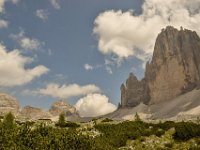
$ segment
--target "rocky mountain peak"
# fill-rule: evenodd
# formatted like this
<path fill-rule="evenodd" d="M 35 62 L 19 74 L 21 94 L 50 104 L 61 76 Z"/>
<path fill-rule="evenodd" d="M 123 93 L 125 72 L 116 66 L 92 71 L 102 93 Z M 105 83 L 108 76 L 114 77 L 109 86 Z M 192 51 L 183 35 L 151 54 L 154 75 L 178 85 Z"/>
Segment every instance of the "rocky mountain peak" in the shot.
<path fill-rule="evenodd" d="M 0 114 L 4 114 L 8 112 L 12 112 L 16 114 L 20 111 L 19 110 L 20 107 L 17 99 L 5 93 L 0 93 Z"/>
<path fill-rule="evenodd" d="M 53 116 L 58 116 L 62 113 L 63 113 L 67 116 L 76 115 L 78 115 L 78 113 L 75 107 L 73 106 L 72 106 L 65 101 L 67 100 L 59 100 L 61 101 L 56 101 L 51 107 L 49 111 Z"/>
<path fill-rule="evenodd" d="M 190 91 L 196 87 L 199 83 L 200 79 L 200 39 L 196 32 L 182 28 L 179 30 L 171 26 L 169 26 L 164 29 L 162 29 L 161 33 L 157 37 L 151 62 L 148 62 L 146 65 L 145 77 L 141 81 L 137 81 L 137 78 L 131 74 L 127 80 L 126 83 L 127 86 L 121 90 L 122 95 L 122 106 L 134 106 L 129 104 L 128 101 L 131 101 L 132 104 L 136 105 L 140 102 L 148 102 L 149 104 L 158 103 L 163 101 L 167 101 L 172 99 L 183 93 Z M 145 92 L 144 96 L 139 102 L 135 103 L 135 98 L 139 96 L 133 93 L 137 92 L 139 94 L 138 90 Z M 138 88 L 132 88 L 136 86 Z"/>

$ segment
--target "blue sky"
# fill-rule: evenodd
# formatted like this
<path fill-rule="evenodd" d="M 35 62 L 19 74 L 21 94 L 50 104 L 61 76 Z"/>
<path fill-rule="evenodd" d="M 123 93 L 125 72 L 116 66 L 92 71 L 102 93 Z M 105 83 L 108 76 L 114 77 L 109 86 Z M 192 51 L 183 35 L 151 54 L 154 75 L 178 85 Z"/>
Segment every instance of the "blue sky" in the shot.
<path fill-rule="evenodd" d="M 165 2 L 154 0 L 87 0 L 5 0 L 0 0 L 0 39 L 1 43 L 0 50 L 0 69 L 1 73 L 0 78 L 0 91 L 9 93 L 17 98 L 22 106 L 29 105 L 48 109 L 54 101 L 61 99 L 67 99 L 68 102 L 73 105 L 82 98 L 89 99 L 88 95 L 98 93 L 107 103 L 117 105 L 120 101 L 120 86 L 127 79 L 129 72 L 134 72 L 139 79 L 143 77 L 145 63 L 151 59 L 154 43 L 157 35 L 162 29 L 168 25 L 172 25 L 178 28 L 181 26 L 200 32 L 200 27 L 198 27 L 200 14 L 200 2 L 197 0 L 191 2 L 183 0 Z M 14 49 L 17 49 L 17 54 L 13 53 Z M 94 96 L 92 101 L 96 101 Z"/>
<path fill-rule="evenodd" d="M 74 83 L 82 85 L 90 84 L 94 84 L 101 88 L 103 93 L 107 95 L 112 103 L 117 104 L 120 100 L 120 92 L 119 90 L 120 86 L 128 76 L 129 72 L 133 71 L 132 67 L 137 67 L 140 63 L 138 60 L 130 59 L 122 64 L 120 67 L 114 66 L 112 68 L 113 73 L 109 74 L 106 70 L 104 64 L 105 56 L 98 51 L 98 45 L 96 37 L 93 33 L 94 23 L 95 18 L 101 13 L 107 10 L 111 10 L 112 9 L 117 10 L 121 9 L 125 11 L 132 9 L 138 13 L 141 11 L 141 0 L 123 0 L 125 1 L 117 0 L 83 0 L 85 1 L 77 0 L 62 0 L 58 1 L 60 8 L 58 9 L 51 5 L 50 0 L 25 0 L 20 0 L 17 4 L 7 3 L 5 5 L 5 12 L 1 17 L 9 21 L 9 26 L 5 29 L 0 29 L 0 38 L 2 43 L 6 46 L 9 51 L 15 48 L 19 49 L 21 48 L 19 43 L 10 36 L 13 34 L 18 34 L 23 31 L 27 37 L 37 39 L 45 44 L 38 48 L 39 49 L 24 52 L 24 55 L 31 57 L 37 56 L 36 60 L 28 66 L 32 67 L 41 64 L 50 69 L 49 73 L 42 76 L 26 84 L 15 87 L 3 87 L 2 90 L 12 94 L 18 98 L 21 105 L 30 105 L 47 108 L 57 99 L 46 96 L 27 95 L 22 93 L 25 89 L 32 90 L 32 89 L 45 87 L 48 83 L 53 82 L 61 84 L 65 84 Z M 48 19 L 44 20 L 44 21 L 36 16 L 35 13 L 37 9 L 42 9 L 48 12 Z M 102 67 L 88 71 L 84 69 L 84 64 L 89 64 Z M 74 104 L 78 98 L 73 98 L 73 97 L 69 99 L 70 104 Z M 142 70 L 137 72 L 138 76 L 142 76 Z M 52 54 L 48 54 L 50 50 Z"/>

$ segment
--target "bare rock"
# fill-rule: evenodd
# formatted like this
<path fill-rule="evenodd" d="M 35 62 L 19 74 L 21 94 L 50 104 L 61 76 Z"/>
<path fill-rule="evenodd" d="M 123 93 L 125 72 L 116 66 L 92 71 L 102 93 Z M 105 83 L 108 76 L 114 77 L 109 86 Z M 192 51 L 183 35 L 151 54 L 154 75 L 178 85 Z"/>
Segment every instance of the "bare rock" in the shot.
<path fill-rule="evenodd" d="M 6 113 L 11 112 L 15 114 L 16 115 L 19 111 L 19 109 L 20 107 L 17 99 L 9 95 L 4 93 L 0 93 L 0 114 L 4 115 Z"/>
<path fill-rule="evenodd" d="M 196 33 L 196 32 L 181 29 L 180 31 L 170 26 L 169 26 L 158 35 L 155 46 L 153 56 L 151 63 L 147 65 L 145 77 L 147 81 L 148 86 L 150 90 L 151 103 L 155 103 L 163 101 L 167 101 L 176 97 L 184 92 L 188 92 L 196 87 L 200 79 L 200 39 Z"/>
<path fill-rule="evenodd" d="M 46 119 L 51 117 L 50 113 L 42 109 L 30 106 L 26 106 L 21 110 L 20 115 L 22 117 L 28 119 L 36 120 L 41 119 Z"/>
<path fill-rule="evenodd" d="M 152 104 L 159 103 L 164 101 L 168 101 L 184 93 L 186 93 L 194 89 L 199 86 L 200 80 L 200 39 L 196 32 L 185 29 L 178 30 L 171 26 L 166 27 L 168 28 L 162 30 L 162 31 L 158 36 L 156 40 L 152 61 L 147 63 L 146 66 L 145 77 L 140 82 L 132 73 L 126 81 L 126 86 L 124 85 L 121 86 L 121 103 L 122 107 L 130 107 L 135 106 L 142 102 Z"/>
<path fill-rule="evenodd" d="M 49 111 L 53 116 L 58 116 L 62 113 L 63 113 L 67 116 L 79 116 L 79 115 L 75 107 L 70 105 L 71 104 L 66 103 L 65 101 L 61 100 L 62 101 L 58 101 L 54 103 L 51 107 Z"/>
<path fill-rule="evenodd" d="M 138 81 L 137 77 L 132 73 L 130 73 L 129 77 L 126 82 L 126 85 L 122 84 L 121 89 L 121 100 L 122 108 L 125 107 L 131 107 L 136 106 L 142 102 L 144 103 L 148 102 L 148 88 L 147 88 L 145 80 Z"/>

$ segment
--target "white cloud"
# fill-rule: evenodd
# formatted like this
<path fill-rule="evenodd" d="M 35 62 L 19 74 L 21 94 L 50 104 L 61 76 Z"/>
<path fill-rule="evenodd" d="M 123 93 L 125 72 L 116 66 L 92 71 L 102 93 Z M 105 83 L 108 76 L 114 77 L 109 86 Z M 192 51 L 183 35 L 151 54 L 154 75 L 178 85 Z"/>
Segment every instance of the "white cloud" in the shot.
<path fill-rule="evenodd" d="M 156 37 L 160 31 L 168 25 L 172 25 L 177 28 L 181 26 L 188 29 L 195 30 L 200 34 L 200 0 L 194 0 L 190 1 L 186 0 L 169 0 L 165 1 L 157 0 L 145 0 L 142 7 L 142 14 L 138 15 L 134 15 L 133 11 L 122 12 L 121 10 L 117 11 L 111 10 L 101 13 L 95 20 L 95 26 L 93 32 L 97 35 L 98 41 L 98 47 L 100 52 L 106 55 L 112 55 L 116 56 L 120 59 L 126 59 L 131 56 L 132 57 L 134 56 L 141 60 L 145 62 L 151 57 Z"/>
<path fill-rule="evenodd" d="M 19 0 L 6 0 L 12 2 L 13 4 L 17 4 L 21 1 Z"/>
<path fill-rule="evenodd" d="M 94 69 L 92 65 L 88 64 L 85 64 L 84 66 L 85 70 L 93 70 Z"/>
<path fill-rule="evenodd" d="M 113 72 L 111 68 L 112 67 L 106 66 L 105 67 L 106 71 L 110 74 L 113 74 Z"/>
<path fill-rule="evenodd" d="M 26 65 L 31 63 L 33 60 L 32 58 L 21 55 L 19 50 L 13 50 L 8 52 L 8 51 L 4 45 L 0 44 L 0 86 L 4 87 L 2 86 L 8 87 L 22 85 L 27 83 L 30 82 L 37 77 L 39 77 L 44 74 L 48 72 L 49 69 L 44 66 L 40 65 L 33 68 L 27 68 L 25 67 Z"/>
<path fill-rule="evenodd" d="M 6 0 L 0 0 L 0 12 L 1 14 L 4 10 L 4 8 L 5 2 Z"/>
<path fill-rule="evenodd" d="M 34 38 L 30 38 L 26 36 L 24 31 L 22 31 L 17 34 L 12 34 L 11 37 L 12 38 L 18 42 L 21 48 L 25 49 L 26 50 L 36 50 L 40 48 L 42 44 L 43 44 L 45 43 L 41 43 L 38 39 Z"/>
<path fill-rule="evenodd" d="M 61 7 L 59 3 L 59 0 L 50 0 L 50 2 L 55 9 L 60 9 Z"/>
<path fill-rule="evenodd" d="M 86 117 L 94 117 L 102 115 L 109 113 L 110 113 L 116 110 L 116 106 L 109 102 L 109 98 L 104 95 L 100 94 L 90 94 L 88 95 L 78 100 L 78 101 L 75 105 L 76 108 L 79 112 L 81 116 Z"/>
<path fill-rule="evenodd" d="M 9 23 L 8 22 L 8 21 L 0 19 L 0 28 L 7 28 Z"/>
<path fill-rule="evenodd" d="M 48 14 L 47 10 L 39 9 L 37 10 L 36 10 L 35 14 L 36 16 L 44 21 L 46 21 L 48 18 Z"/>
<path fill-rule="evenodd" d="M 35 90 L 37 91 L 29 92 L 33 94 L 38 94 L 42 95 L 49 96 L 56 98 L 68 98 L 77 96 L 81 96 L 86 95 L 91 93 L 100 92 L 100 88 L 95 85 L 91 84 L 82 86 L 77 84 L 60 85 L 53 83 L 46 85 L 46 88 Z"/>
<path fill-rule="evenodd" d="M 16 4 L 21 0 L 0 0 L 0 14 L 4 12 L 5 10 L 5 8 L 4 7 L 6 2 L 10 2 L 14 4 Z"/>

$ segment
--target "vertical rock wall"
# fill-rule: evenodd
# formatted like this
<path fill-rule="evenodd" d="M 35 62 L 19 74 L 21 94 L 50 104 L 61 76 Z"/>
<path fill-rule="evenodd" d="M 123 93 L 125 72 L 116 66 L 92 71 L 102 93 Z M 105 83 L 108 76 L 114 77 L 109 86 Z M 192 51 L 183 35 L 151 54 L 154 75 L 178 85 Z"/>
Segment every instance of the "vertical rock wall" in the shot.
<path fill-rule="evenodd" d="M 152 104 L 172 99 L 185 92 L 187 92 L 195 88 L 199 84 L 200 78 L 200 39 L 196 32 L 185 29 L 178 30 L 170 26 L 166 27 L 168 28 L 162 30 L 162 31 L 158 36 L 156 40 L 152 61 L 146 65 L 145 78 L 139 82 L 134 75 L 129 76 L 125 86 L 122 89 L 122 99 L 121 101 L 122 107 L 129 107 L 135 106 L 140 102 Z"/>

